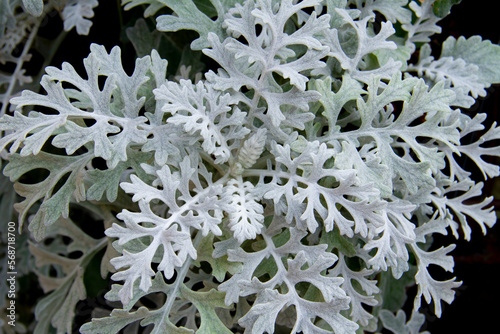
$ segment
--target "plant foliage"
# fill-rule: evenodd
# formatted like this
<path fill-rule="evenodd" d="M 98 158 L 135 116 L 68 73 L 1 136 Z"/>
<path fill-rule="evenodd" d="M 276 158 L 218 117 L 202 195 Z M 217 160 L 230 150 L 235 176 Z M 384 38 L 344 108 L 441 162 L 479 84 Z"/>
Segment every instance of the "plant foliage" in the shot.
<path fill-rule="evenodd" d="M 44 14 L 59 11 L 66 31 L 75 28 L 78 34 L 88 34 L 97 0 L 0 1 L 0 62 L 16 64 L 15 71 L 0 73 L 0 96 L 2 107 L 0 149 L 5 162 L 2 170 L 21 199 L 17 203 L 7 180 L 2 179 L 2 204 L 16 209 L 20 226 L 28 227 L 32 239 L 27 247 L 37 268 L 33 270 L 47 295 L 36 304 L 34 333 L 72 333 L 77 303 L 87 298 L 85 275 L 94 269 L 92 259 L 99 259 L 101 278 L 115 281 L 105 296 L 113 310 L 79 327 L 81 334 L 139 333 L 142 326 L 152 333 L 345 333 L 376 332 L 384 328 L 395 333 L 419 333 L 425 318 L 419 311 L 424 301 L 441 317 L 442 302 L 451 303 L 461 282 L 453 276 L 452 245 L 432 245 L 433 235 L 448 233 L 470 240 L 472 224 L 478 224 L 484 233 L 496 223 L 491 198 L 481 198 L 482 183 L 472 179 L 463 161 L 473 162 L 486 179 L 498 176 L 500 171 L 486 156 L 500 156 L 500 129 L 495 123 L 485 130 L 486 115 L 464 113 L 491 84 L 500 82 L 500 47 L 477 36 L 445 39 L 439 58 L 431 51 L 430 37 L 441 31 L 437 23 L 457 1 L 319 0 L 197 0 L 121 0 L 125 10 L 140 10 L 157 21 L 154 33 L 141 18 L 126 33 L 139 55 L 132 70 L 122 65 L 121 49 L 92 44 L 80 74 L 70 63 L 44 67 L 45 74 L 23 91 L 21 86 L 33 81 L 22 69 Z M 178 70 L 159 54 L 165 43 L 175 49 L 173 32 L 192 29 L 197 35 L 189 47 L 204 54 L 181 52 Z M 417 285 L 412 314 L 403 314 L 404 286 Z M 451 273 L 446 280 L 437 279 L 428 270 L 433 265 Z M 393 279 L 402 287 L 389 289 L 381 282 Z M 74 211 L 84 212 L 85 222 L 75 222 Z M 210 61 L 214 65 L 202 74 L 195 72 Z M 105 229 L 97 238 L 88 231 Z"/>

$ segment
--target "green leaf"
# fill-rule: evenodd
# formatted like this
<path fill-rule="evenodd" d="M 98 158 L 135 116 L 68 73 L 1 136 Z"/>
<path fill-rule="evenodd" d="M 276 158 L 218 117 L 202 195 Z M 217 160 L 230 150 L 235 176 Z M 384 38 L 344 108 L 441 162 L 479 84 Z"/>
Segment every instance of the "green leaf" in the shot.
<path fill-rule="evenodd" d="M 126 34 L 128 38 L 133 45 L 138 57 L 142 57 L 150 54 L 153 49 L 158 49 L 160 44 L 161 37 L 161 33 L 156 30 L 150 31 L 145 20 L 143 19 L 138 19 L 133 27 L 126 28 Z"/>
<path fill-rule="evenodd" d="M 213 245 L 214 234 L 210 233 L 200 241 L 200 243 L 197 249 L 197 262 L 206 261 L 211 265 L 212 269 L 212 274 L 219 282 L 223 281 L 227 273 L 234 274 L 240 271 L 242 267 L 240 263 L 231 262 L 227 260 L 227 255 L 220 257 L 215 258 L 213 255 L 214 248 Z"/>
<path fill-rule="evenodd" d="M 197 7 L 206 15 L 211 18 L 217 16 L 217 12 L 215 8 L 213 7 L 212 2 L 214 1 L 210 0 L 193 0 Z"/>
<path fill-rule="evenodd" d="M 148 5 L 144 10 L 144 17 L 148 17 L 153 15 L 161 9 L 165 7 L 161 0 L 122 0 L 121 2 L 124 7 L 125 10 L 128 10 L 136 6 L 144 5 L 148 4 Z"/>
<path fill-rule="evenodd" d="M 92 322 L 84 324 L 80 329 L 80 333 L 85 334 L 113 334 L 117 333 L 126 326 L 136 321 L 144 318 L 150 314 L 150 312 L 147 308 L 142 306 L 137 311 L 133 312 L 128 312 L 124 310 L 118 309 L 114 309 L 111 313 L 109 317 L 102 318 L 96 319 L 92 319 Z M 188 331 L 187 333 L 192 333 Z"/>
<path fill-rule="evenodd" d="M 312 82 L 311 86 L 321 94 L 321 98 L 319 101 L 323 106 L 324 110 L 322 114 L 327 118 L 329 126 L 328 130 L 330 134 L 334 132 L 340 131 L 340 126 L 337 124 L 338 118 L 345 104 L 349 101 L 358 99 L 365 92 L 358 81 L 353 79 L 348 75 L 344 75 L 341 81 L 342 83 L 340 89 L 336 92 L 332 92 L 332 78 L 328 77 L 321 80 L 319 79 Z"/>
<path fill-rule="evenodd" d="M 67 276 L 63 284 L 53 292 L 39 301 L 35 308 L 35 314 L 38 321 L 33 334 L 43 334 L 48 333 L 52 322 L 54 326 L 60 329 L 62 333 L 71 333 L 71 326 L 74 315 L 74 309 L 78 301 L 85 298 L 86 296 L 83 286 L 81 271 L 77 270 L 73 275 Z"/>
<path fill-rule="evenodd" d="M 462 0 L 436 0 L 433 4 L 433 11 L 436 16 L 440 18 L 443 18 L 449 14 L 451 9 L 453 5 L 459 4 Z"/>
<path fill-rule="evenodd" d="M 402 308 L 408 296 L 406 292 L 408 287 L 414 284 L 414 278 L 417 270 L 416 266 L 410 266 L 410 269 L 404 273 L 399 279 L 395 279 L 392 274 L 388 271 L 380 273 L 379 284 L 380 289 L 382 296 L 382 301 L 380 306 L 384 309 L 394 312 Z"/>
<path fill-rule="evenodd" d="M 199 328 L 196 332 L 198 334 L 211 334 L 215 333 L 220 334 L 231 334 L 232 332 L 225 326 L 217 315 L 215 311 L 216 308 L 230 308 L 224 304 L 225 293 L 213 289 L 207 292 L 196 292 L 189 289 L 183 284 L 181 287 L 181 295 L 185 298 L 193 303 L 199 311 L 201 319 L 201 324 Z"/>
<path fill-rule="evenodd" d="M 5 175 L 10 177 L 11 182 L 17 181 L 14 186 L 17 193 L 26 199 L 14 206 L 19 213 L 19 222 L 22 223 L 27 216 L 30 209 L 38 200 L 42 199 L 42 203 L 35 216 L 30 223 L 29 229 L 34 235 L 37 240 L 41 240 L 44 236 L 46 226 L 53 224 L 60 216 L 68 217 L 70 201 L 74 198 L 81 200 L 85 200 L 85 192 L 83 188 L 83 176 L 86 170 L 86 165 L 90 162 L 92 155 L 88 153 L 77 156 L 62 156 L 41 152 L 35 156 L 31 155 L 24 157 L 17 154 L 13 154 L 4 170 Z M 33 184 L 25 184 L 18 181 L 23 175 L 31 171 L 39 168 L 48 170 L 49 174 L 43 181 Z"/>
<path fill-rule="evenodd" d="M 131 169 L 142 176 L 145 174 L 140 166 L 141 163 L 144 163 L 152 157 L 151 153 L 138 152 L 130 149 L 127 152 L 128 160 L 119 162 L 115 168 L 102 170 L 98 169 L 91 170 L 86 173 L 86 180 L 90 185 L 86 194 L 87 200 L 95 200 L 100 201 L 105 194 L 108 202 L 112 203 L 117 199 L 119 188 L 119 184 L 125 171 Z"/>
<path fill-rule="evenodd" d="M 30 252 L 35 256 L 38 269 L 34 270 L 45 292 L 53 291 L 38 302 L 35 309 L 35 316 L 38 321 L 34 330 L 35 334 L 47 334 L 51 325 L 61 334 L 72 334 L 72 326 L 75 315 L 75 307 L 79 301 L 85 299 L 87 295 L 84 283 L 84 272 L 91 259 L 107 244 L 105 239 L 100 241 L 90 237 L 79 228 L 70 219 L 60 219 L 48 228 L 48 235 L 57 239 L 63 236 L 72 239 L 67 246 L 62 243 L 60 248 L 55 241 L 48 245 L 30 243 Z M 61 273 L 55 277 L 48 275 L 48 266 L 58 269 Z M 69 254 L 76 251 L 84 254 L 77 259 L 69 258 Z"/>
<path fill-rule="evenodd" d="M 141 320 L 140 325 L 144 327 L 151 324 L 155 325 L 152 333 L 162 334 L 160 333 L 191 334 L 195 331 L 187 327 L 196 328 L 195 318 L 201 317 L 201 323 L 197 332 L 206 334 L 217 333 L 230 333 L 216 314 L 215 308 L 228 308 L 224 303 L 224 294 L 213 289 L 209 291 L 193 291 L 187 286 L 182 283 L 182 279 L 177 278 L 173 284 L 165 284 L 162 273 L 158 271 L 149 290 L 145 292 L 139 288 L 139 282 L 135 282 L 133 289 L 133 297 L 121 310 L 115 309 L 109 317 L 94 319 L 80 328 L 82 334 L 115 334 L 130 323 Z M 152 310 L 142 307 L 135 311 L 131 312 L 132 309 L 140 299 L 153 297 L 159 292 L 167 296 L 166 301 L 163 297 L 156 304 L 164 303 L 158 309 Z M 202 274 L 194 274 L 188 270 L 189 262 L 187 266 L 179 271 L 179 275 L 186 275 L 189 279 L 187 285 L 205 284 L 208 277 Z M 105 297 L 109 301 L 116 301 L 120 300 L 119 292 L 123 286 L 115 284 Z M 176 326 L 182 319 L 186 319 L 186 326 Z"/>
<path fill-rule="evenodd" d="M 328 246 L 327 250 L 330 251 L 334 248 L 338 249 L 341 252 L 348 257 L 352 257 L 356 255 L 356 251 L 353 244 L 344 236 L 340 235 L 340 229 L 335 228 L 328 232 L 323 233 L 320 241 L 323 245 L 325 242 Z"/>

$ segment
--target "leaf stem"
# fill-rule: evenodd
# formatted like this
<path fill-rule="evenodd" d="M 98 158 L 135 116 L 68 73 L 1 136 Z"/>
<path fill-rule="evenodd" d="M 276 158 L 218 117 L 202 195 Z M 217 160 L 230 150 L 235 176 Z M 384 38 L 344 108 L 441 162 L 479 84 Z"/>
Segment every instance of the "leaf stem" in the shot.
<path fill-rule="evenodd" d="M 10 98 L 17 81 L 19 73 L 21 72 L 24 61 L 33 42 L 38 32 L 38 30 L 42 21 L 41 19 L 38 19 L 34 25 L 24 45 L 23 50 L 16 65 L 16 67 L 11 77 L 7 90 L 6 90 L 4 99 L 2 102 L 2 106 L 0 110 L 0 117 L 4 115 L 7 109 L 8 101 Z"/>
<path fill-rule="evenodd" d="M 167 300 L 162 308 L 163 314 L 161 323 L 165 317 L 169 315 L 177 296 L 180 294 L 181 285 L 182 285 L 192 263 L 193 263 L 193 259 L 191 257 L 187 257 L 183 265 L 177 273 L 177 276 L 174 283 L 172 284 L 172 288 L 167 295 Z M 196 250 L 202 239 L 203 235 L 202 231 L 199 230 L 193 240 L 193 245 Z"/>

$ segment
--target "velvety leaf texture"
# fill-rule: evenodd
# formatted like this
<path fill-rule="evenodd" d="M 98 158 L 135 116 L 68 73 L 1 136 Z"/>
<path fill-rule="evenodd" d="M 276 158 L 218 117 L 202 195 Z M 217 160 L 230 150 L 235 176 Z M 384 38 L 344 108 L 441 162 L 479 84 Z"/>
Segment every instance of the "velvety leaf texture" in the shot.
<path fill-rule="evenodd" d="M 484 233 L 497 222 L 491 197 L 482 196 L 483 181 L 500 175 L 499 166 L 490 157 L 500 157 L 500 129 L 483 114 L 465 111 L 495 83 L 500 83 L 500 47 L 477 36 L 445 39 L 439 58 L 431 49 L 430 36 L 441 31 L 437 23 L 456 1 L 322 0 L 188 0 L 122 0 L 122 6 L 156 18 L 156 30 L 141 18 L 125 32 L 140 56 L 131 68 L 122 64 L 122 50 L 92 44 L 81 74 L 67 61 L 59 67 L 47 66 L 38 89 L 25 90 L 11 98 L 20 82 L 30 81 L 18 71 L 14 80 L 0 73 L 0 95 L 3 115 L 0 119 L 2 169 L 20 198 L 13 206 L 35 240 L 28 246 L 36 262 L 40 285 L 48 294 L 35 306 L 35 333 L 72 333 L 77 304 L 86 298 L 90 283 L 86 272 L 98 267 L 103 279 L 116 281 L 104 297 L 110 303 L 79 329 L 81 333 L 263 333 L 348 334 L 367 332 L 419 333 L 426 317 L 420 313 L 423 301 L 440 318 L 444 303 L 452 303 L 461 281 L 453 275 L 453 245 L 433 244 L 434 234 L 449 234 L 470 241 L 473 223 Z M 75 27 L 77 34 L 88 34 L 97 0 L 51 0 L 45 6 L 59 6 L 66 30 Z M 183 29 L 196 32 L 190 49 L 182 50 L 174 33 Z M 416 285 L 411 314 L 400 311 L 409 285 Z M 6 37 L 17 12 L 0 1 L 9 13 L 0 15 Z M 39 15 L 43 1 L 22 1 L 29 14 Z M 4 50 L 0 61 L 22 63 L 11 50 Z M 162 59 L 167 40 L 168 54 L 179 53 L 173 62 Z M 447 279 L 437 279 L 432 267 L 447 271 Z M 13 192 L 2 191 L 1 199 L 13 203 Z M 189 73 L 203 68 L 202 61 L 208 64 L 206 73 Z M 91 230 L 102 234 L 99 240 L 86 233 Z"/>

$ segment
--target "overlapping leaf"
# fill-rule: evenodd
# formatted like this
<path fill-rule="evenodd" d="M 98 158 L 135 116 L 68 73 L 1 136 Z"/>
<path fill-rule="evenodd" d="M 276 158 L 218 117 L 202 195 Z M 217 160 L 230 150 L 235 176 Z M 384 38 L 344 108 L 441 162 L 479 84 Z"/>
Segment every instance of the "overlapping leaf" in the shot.
<path fill-rule="evenodd" d="M 72 224 L 59 225 L 68 219 L 70 204 L 75 201 L 94 213 L 99 207 L 121 211 L 116 218 L 105 216 L 106 236 L 117 239 L 105 253 L 101 273 L 114 272 L 112 279 L 120 282 L 105 297 L 124 306 L 80 328 L 82 333 L 150 332 L 155 333 L 274 333 L 280 325 L 295 333 L 350 333 L 377 330 L 377 318 L 388 331 L 418 334 L 424 318 L 418 313 L 423 298 L 440 317 L 443 301 L 450 304 L 460 283 L 454 278 L 442 281 L 431 276 L 429 267 L 438 266 L 449 272 L 454 268 L 450 247 L 429 246 L 434 233 L 471 236 L 470 221 L 475 220 L 484 232 L 496 222 L 490 199 L 480 200 L 482 184 L 474 182 L 457 156 L 472 160 L 485 178 L 499 175 L 499 168 L 485 156 L 500 156 L 496 143 L 500 137 L 496 123 L 483 133 L 485 115 L 470 117 L 451 107 L 468 106 L 499 78 L 500 48 L 476 37 L 446 39 L 440 59 L 432 58 L 427 42 L 432 34 L 440 31 L 437 22 L 456 1 L 320 0 L 222 0 L 122 0 L 126 9 L 144 4 L 146 17 L 163 10 L 157 20 L 159 31 L 195 30 L 200 36 L 191 44 L 221 65 L 207 73 L 204 79 L 167 81 L 167 64 L 156 51 L 137 60 L 134 72 L 125 72 L 117 47 L 108 52 L 95 44 L 84 64 L 86 75 L 80 75 L 66 62 L 61 69 L 49 67 L 41 83 L 45 93 L 26 92 L 12 100 L 18 111 L 0 120 L 2 156 L 10 160 L 4 171 L 24 200 L 17 205 L 21 220 L 34 213 L 29 227 L 37 239 L 61 226 L 60 234 L 73 240 L 68 248 L 60 235 L 49 249 L 32 246 L 32 252 L 56 270 L 56 278 L 46 265 L 39 274 L 43 288 L 55 290 L 36 307 L 40 331 L 69 332 L 75 303 L 85 296 L 82 275 L 89 256 L 83 246 L 95 251 L 112 241 L 79 240 Z M 66 1 L 65 23 L 86 33 L 95 0 Z M 160 46 L 160 32 L 141 45 L 138 31 L 149 31 L 142 20 L 130 34 L 141 56 Z M 412 316 L 408 321 L 397 310 L 405 299 L 400 297 L 410 280 L 418 285 Z M 15 27 L 4 0 L 0 2 L 9 13 L 0 13 L 0 23 Z M 84 252 L 80 259 L 62 258 L 70 249 Z M 16 64 L 25 60 L 8 51 L 5 60 Z M 10 87 L 13 78 L 0 77 L 0 85 Z M 388 276 L 402 281 L 391 291 Z M 410 53 L 419 48 L 420 59 L 415 65 Z M 473 135 L 480 135 L 478 141 L 465 143 Z M 62 307 L 56 310 L 48 308 L 51 302 Z M 2 104 L 12 92 L 6 88 Z M 18 70 L 15 80 L 26 80 Z M 157 307 L 145 307 L 147 299 Z M 179 77 L 187 77 L 184 66 Z"/>
<path fill-rule="evenodd" d="M 209 154 L 213 154 L 216 158 L 215 163 L 225 163 L 231 155 L 231 150 L 238 146 L 240 140 L 244 138 L 249 131 L 245 126 L 245 114 L 234 105 L 236 101 L 228 94 L 221 95 L 220 91 L 215 90 L 211 85 L 200 82 L 194 86 L 189 80 L 181 80 L 180 84 L 169 82 L 155 90 L 156 99 L 165 102 L 161 111 L 173 115 L 167 119 L 167 123 L 178 125 L 191 135 L 199 135 L 202 142 L 201 147 Z"/>
<path fill-rule="evenodd" d="M 358 129 L 343 133 L 334 133 L 329 137 L 349 141 L 355 146 L 360 146 L 355 138 L 373 137 L 373 151 L 383 164 L 387 166 L 392 177 L 400 177 L 410 193 L 416 193 L 421 188 L 432 189 L 435 183 L 431 175 L 431 171 L 435 172 L 445 166 L 444 155 L 430 144 L 435 142 L 449 147 L 453 152 L 459 141 L 458 123 L 446 124 L 451 112 L 449 104 L 453 100 L 455 95 L 441 86 L 436 86 L 429 91 L 423 81 L 415 81 L 413 78 L 402 80 L 395 76 L 384 89 L 380 90 L 381 81 L 373 76 L 367 89 L 368 93 L 366 100 L 357 98 L 357 107 L 361 124 Z M 397 101 L 404 101 L 402 110 L 398 117 L 394 120 L 394 108 L 392 104 Z M 423 115 L 426 121 L 415 124 L 417 119 Z M 429 142 L 423 143 L 416 138 L 427 138 Z M 414 153 L 418 158 L 411 158 Z M 370 174 L 364 177 L 370 179 Z"/>
<path fill-rule="evenodd" d="M 48 246 L 41 244 L 30 243 L 30 251 L 35 256 L 38 269 L 34 271 L 38 276 L 41 285 L 45 292 L 51 293 L 40 300 L 35 309 L 35 315 L 38 321 L 33 333 L 40 334 L 49 332 L 51 325 L 60 333 L 73 333 L 72 326 L 75 315 L 75 308 L 78 302 L 86 298 L 86 290 L 83 275 L 91 259 L 108 244 L 106 239 L 96 240 L 87 235 L 70 220 L 61 218 L 50 227 L 48 235 L 56 239 Z M 72 239 L 67 247 L 59 240 L 63 236 Z M 82 256 L 74 260 L 68 256 L 73 252 L 81 252 Z M 50 275 L 50 266 L 58 275 L 54 277 Z"/>
<path fill-rule="evenodd" d="M 269 184 L 260 183 L 256 192 L 262 192 L 264 197 L 273 200 L 276 206 L 282 197 L 287 201 L 287 220 L 303 221 L 307 229 L 313 233 L 320 224 L 317 217 L 321 217 L 321 223 L 327 231 L 338 228 L 342 234 L 352 236 L 356 233 L 367 236 L 367 224 L 376 224 L 381 218 L 378 212 L 383 209 L 384 204 L 370 199 L 379 192 L 368 185 L 358 185 L 355 173 L 351 171 L 327 168 L 327 161 L 333 157 L 334 151 L 317 142 L 313 142 L 308 145 L 300 155 L 294 156 L 288 145 L 283 146 L 275 144 L 273 152 L 277 162 L 275 169 L 268 174 L 274 178 Z M 327 178 L 331 179 L 332 185 L 325 184 Z M 346 210 L 348 214 L 343 214 L 341 210 Z M 295 210 L 302 206 L 304 210 Z"/>
<path fill-rule="evenodd" d="M 138 201 L 141 212 L 131 212 L 125 209 L 117 216 L 125 222 L 125 227 L 115 224 L 105 232 L 108 236 L 118 238 L 117 244 L 123 247 L 121 256 L 110 261 L 118 269 L 127 268 L 114 274 L 112 278 L 116 280 L 124 280 L 125 284 L 120 291 L 120 298 L 126 304 L 133 296 L 133 288 L 135 280 L 140 279 L 140 288 L 147 292 L 151 285 L 151 278 L 155 273 L 150 266 L 159 248 L 163 250 L 158 267 L 168 279 L 173 276 L 175 268 L 181 267 L 188 258 L 196 259 L 196 251 L 192 243 L 191 236 L 192 229 L 198 230 L 205 235 L 210 232 L 220 236 L 221 231 L 218 225 L 222 217 L 222 211 L 219 207 L 219 196 L 222 191 L 222 187 L 212 183 L 210 175 L 204 167 L 186 157 L 179 166 L 180 171 L 173 173 L 168 165 L 158 170 L 145 167 L 146 171 L 158 178 L 155 184 L 163 189 L 150 186 L 136 176 L 131 175 L 131 183 L 122 183 L 122 188 L 127 192 L 133 194 L 133 200 Z M 129 251 L 126 244 L 135 239 L 148 240 L 140 250 Z M 156 201 L 160 201 L 160 207 L 155 210 L 151 205 Z M 157 214 L 158 210 L 164 211 L 165 215 Z"/>
<path fill-rule="evenodd" d="M 367 311 L 366 311 L 362 304 L 373 306 L 378 304 L 374 296 L 376 294 L 380 291 L 376 284 L 377 282 L 368 278 L 373 274 L 373 270 L 364 268 L 360 271 L 355 271 L 349 268 L 344 255 L 340 252 L 339 258 L 334 268 L 329 271 L 329 276 L 334 277 L 341 277 L 345 280 L 340 287 L 345 291 L 347 296 L 350 297 L 350 314 L 351 318 L 354 322 L 359 323 L 364 326 L 368 325 L 369 320 L 374 317 Z M 354 287 L 358 285 L 361 286 L 362 292 Z"/>
<path fill-rule="evenodd" d="M 38 183 L 32 184 L 25 184 L 18 181 L 13 187 L 19 195 L 26 197 L 23 201 L 14 205 L 15 209 L 19 212 L 19 221 L 24 222 L 32 206 L 41 198 L 43 202 L 30 222 L 29 228 L 31 232 L 37 240 L 41 240 L 44 236 L 46 227 L 54 223 L 61 216 L 68 219 L 70 201 L 74 198 L 80 200 L 84 200 L 86 195 L 85 193 L 84 178 L 86 166 L 92 159 L 92 155 L 87 153 L 82 155 L 72 157 L 66 156 L 61 156 L 42 152 L 35 156 L 30 155 L 24 158 L 16 154 L 10 157 L 10 161 L 4 170 L 5 175 L 10 177 L 11 181 L 16 181 L 26 173 L 35 170 L 43 169 L 49 171 L 48 176 Z M 60 187 L 60 181 L 64 183 Z"/>
<path fill-rule="evenodd" d="M 224 305 L 223 294 L 213 289 L 209 290 L 205 287 L 202 291 L 192 290 L 194 285 L 202 283 L 207 277 L 203 275 L 196 275 L 189 271 L 187 275 L 189 282 L 185 284 L 177 281 L 173 284 L 166 284 L 160 272 L 155 276 L 149 289 L 146 293 L 140 289 L 136 281 L 134 288 L 134 298 L 124 305 L 124 309 L 116 309 L 107 317 L 94 319 L 80 328 L 81 333 L 90 334 L 114 334 L 136 321 L 140 321 L 140 326 L 154 325 L 152 333 L 170 333 L 185 334 L 194 333 L 207 334 L 216 333 L 227 334 L 231 333 L 215 313 L 216 308 L 228 308 Z M 139 299 L 156 295 L 165 295 L 166 298 L 159 298 L 159 307 L 154 310 L 150 310 L 144 306 L 132 310 Z M 111 301 L 120 301 L 119 295 L 121 290 L 121 285 L 113 285 L 112 289 L 107 293 L 106 298 Z M 186 320 L 184 326 L 176 324 L 182 320 Z"/>
<path fill-rule="evenodd" d="M 8 136 L 3 137 L 0 143 L 2 148 L 13 141 L 10 151 L 14 153 L 21 144 L 26 144 L 22 147 L 21 155 L 37 154 L 46 141 L 53 135 L 52 144 L 57 147 L 64 148 L 69 156 L 88 143 L 92 143 L 95 156 L 106 159 L 110 168 L 115 167 L 119 161 L 127 160 L 126 149 L 132 143 L 144 144 L 148 133 L 140 127 L 147 121 L 145 117 L 138 115 L 145 99 L 138 97 L 138 88 L 150 78 L 146 74 L 149 69 L 149 56 L 139 60 L 133 75 L 129 78 L 121 67 L 120 52 L 119 48 L 114 48 L 109 55 L 102 46 L 93 45 L 91 54 L 84 62 L 88 79 L 81 78 L 70 64 L 64 63 L 61 70 L 50 66 L 46 69 L 47 73 L 42 79 L 41 84 L 47 93 L 44 95 L 25 90 L 22 95 L 12 100 L 18 110 L 13 118 L 6 115 L 1 121 L 0 129 L 14 132 Z M 48 108 L 55 113 L 51 115 L 31 113 L 28 117 L 21 115 L 20 109 L 27 106 L 39 106 Z M 99 85 L 99 76 L 108 76 L 101 90 Z M 90 120 L 95 122 L 88 127 L 85 122 Z M 19 126 L 18 122 L 29 122 L 24 126 Z M 32 117 L 42 117 L 42 123 L 40 118 L 33 121 Z"/>
<path fill-rule="evenodd" d="M 358 41 L 353 45 L 346 45 L 339 35 L 339 29 L 330 29 L 325 34 L 323 43 L 328 46 L 330 50 L 329 55 L 337 60 L 345 71 L 353 78 L 362 82 L 367 83 L 371 76 L 377 75 L 383 78 L 388 78 L 398 71 L 403 63 L 397 61 L 390 57 L 387 62 L 378 68 L 369 69 L 366 57 L 371 54 L 379 50 L 393 50 L 397 48 L 396 44 L 388 39 L 395 31 L 390 22 L 383 22 L 380 31 L 374 36 L 369 35 L 367 29 L 368 21 L 373 20 L 372 15 L 359 20 L 353 20 L 347 11 L 343 9 L 336 9 L 337 14 L 341 16 L 345 23 L 350 26 L 356 36 L 351 38 Z"/>
<path fill-rule="evenodd" d="M 249 253 L 238 247 L 234 248 L 225 248 L 222 244 L 219 253 L 227 252 L 229 261 L 242 263 L 243 267 L 241 271 L 235 274 L 232 278 L 220 285 L 219 290 L 226 292 L 226 297 L 225 301 L 227 305 L 238 300 L 238 297 L 256 294 L 257 297 L 251 308 L 239 322 L 248 332 L 257 333 L 273 332 L 278 313 L 293 305 L 296 312 L 296 317 L 293 323 L 292 333 L 326 333 L 330 331 L 320 328 L 315 321 L 316 317 L 320 317 L 332 328 L 334 333 L 352 333 L 358 327 L 339 313 L 348 307 L 348 300 L 344 291 L 338 286 L 342 283 L 342 278 L 325 276 L 320 273 L 331 266 L 337 260 L 334 254 L 325 252 L 326 245 L 310 246 L 303 245 L 298 241 L 306 234 L 290 228 L 289 237 L 281 246 L 276 247 L 272 239 L 273 235 L 280 230 L 275 227 L 262 232 L 266 245 L 262 250 Z M 321 292 L 311 300 L 300 296 L 297 290 L 298 283 L 309 284 L 317 288 Z M 258 271 L 259 264 L 264 261 L 268 263 L 268 270 L 263 273 L 268 274 L 271 279 L 262 281 L 259 277 L 263 272 Z M 278 218 L 273 224 L 282 224 Z M 282 294 L 275 289 L 281 286 Z M 296 255 L 293 259 L 288 257 L 292 254 Z M 282 235 L 286 238 L 288 230 Z M 283 260 L 288 258 L 285 264 Z"/>
<path fill-rule="evenodd" d="M 274 127 L 278 127 L 288 116 L 284 115 L 282 109 L 284 105 L 293 106 L 305 111 L 309 109 L 307 103 L 314 100 L 319 96 L 314 92 L 304 90 L 308 79 L 304 72 L 326 66 L 320 59 L 326 56 L 327 50 L 314 36 L 325 30 L 328 26 L 328 16 L 318 17 L 313 13 L 302 27 L 290 34 L 284 32 L 286 24 L 302 9 L 318 4 L 318 1 L 303 1 L 293 5 L 291 1 L 282 2 L 276 12 L 269 1 L 248 1 L 243 5 L 238 5 L 229 11 L 225 23 L 228 31 L 234 38 L 227 38 L 222 42 L 214 35 L 209 35 L 212 49 L 205 49 L 203 52 L 218 62 L 225 70 L 218 75 L 209 74 L 208 79 L 214 82 L 217 89 L 232 89 L 237 90 L 244 85 L 248 89 L 255 90 L 255 94 L 264 99 L 267 104 L 266 114 L 257 114 L 256 106 L 252 105 L 251 115 L 258 117 L 264 121 L 269 120 Z M 292 88 L 285 93 L 273 77 L 273 73 L 289 81 Z M 298 53 L 292 46 L 300 45 L 305 48 L 304 52 Z M 258 35 L 254 28 L 260 24 L 263 28 Z M 244 43 L 237 40 L 240 36 L 244 38 Z M 267 88 L 263 89 L 263 83 Z"/>

